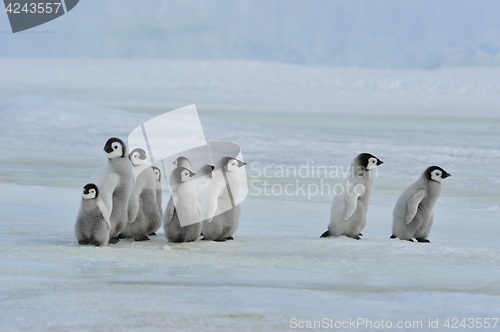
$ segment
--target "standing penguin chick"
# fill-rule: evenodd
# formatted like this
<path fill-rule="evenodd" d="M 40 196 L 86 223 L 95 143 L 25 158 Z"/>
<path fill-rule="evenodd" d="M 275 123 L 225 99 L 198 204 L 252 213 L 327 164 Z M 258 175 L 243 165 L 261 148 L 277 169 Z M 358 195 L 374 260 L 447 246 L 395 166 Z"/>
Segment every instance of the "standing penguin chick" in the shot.
<path fill-rule="evenodd" d="M 100 197 L 98 188 L 94 183 L 90 183 L 84 186 L 82 200 L 75 227 L 75 235 L 80 245 L 88 245 L 103 246 L 107 245 L 110 237 L 109 234 L 111 227 L 109 219 L 110 214 Z"/>
<path fill-rule="evenodd" d="M 353 161 L 351 165 L 351 172 L 346 182 L 344 183 L 342 192 L 335 196 L 331 210 L 331 220 L 327 231 L 321 235 L 321 237 L 338 236 L 344 235 L 357 240 L 362 236 L 361 231 L 366 226 L 366 217 L 371 196 L 373 191 L 374 183 L 374 176 L 372 170 L 384 163 L 380 159 L 368 153 L 361 153 Z"/>
<path fill-rule="evenodd" d="M 392 228 L 393 234 L 390 238 L 396 238 L 413 242 L 412 238 L 414 238 L 419 242 L 430 242 L 428 239 L 433 221 L 433 209 L 441 192 L 441 181 L 451 175 L 439 166 L 432 166 L 427 168 L 419 179 L 408 187 L 400 196 L 393 211 L 393 224 Z"/>
<path fill-rule="evenodd" d="M 161 226 L 161 217 L 157 202 L 156 191 L 156 178 L 153 169 L 148 166 L 146 154 L 143 149 L 138 148 L 131 152 L 129 156 L 134 169 L 134 173 L 138 174 L 132 193 L 129 200 L 128 211 L 128 216 L 129 222 L 124 230 L 120 234 L 120 238 L 134 238 L 135 241 L 145 241 L 149 240 L 148 235 Z"/>
<path fill-rule="evenodd" d="M 170 188 L 171 186 L 172 194 L 165 211 L 163 223 L 166 238 L 171 242 L 178 243 L 195 241 L 200 236 L 201 228 L 201 211 L 191 187 L 190 188 L 189 181 L 196 174 L 184 167 L 177 167 L 172 172 L 169 178 Z M 186 226 L 181 226 L 181 220 L 184 225 Z"/>
<path fill-rule="evenodd" d="M 151 166 L 154 172 L 156 180 L 156 195 L 157 199 L 158 207 L 159 208 L 161 217 L 163 217 L 162 200 L 162 191 L 161 176 L 161 172 L 159 168 L 155 166 Z M 158 229 L 156 229 L 152 232 L 154 232 Z M 156 234 L 152 234 L 150 235 L 154 235 Z"/>
<path fill-rule="evenodd" d="M 91 182 L 95 183 L 100 189 L 100 195 L 103 202 L 107 209 L 111 214 L 110 218 L 111 226 L 109 243 L 117 243 L 119 240 L 117 236 L 126 226 L 128 222 L 128 214 L 127 216 L 128 203 L 134 184 L 134 178 L 131 163 L 127 156 L 127 149 L 125 144 L 120 138 L 110 138 L 106 143 L 103 149 L 107 155 L 108 159 L 108 164 L 99 171 L 92 177 Z"/>
<path fill-rule="evenodd" d="M 238 169 L 247 164 L 235 158 L 229 157 L 223 157 L 217 164 L 213 173 L 213 178 L 209 183 L 203 193 L 201 203 L 203 218 L 203 225 L 202 229 L 205 240 L 221 241 L 232 240 L 232 236 L 236 231 L 239 225 L 240 214 L 241 212 L 238 198 L 240 181 L 239 180 Z"/>

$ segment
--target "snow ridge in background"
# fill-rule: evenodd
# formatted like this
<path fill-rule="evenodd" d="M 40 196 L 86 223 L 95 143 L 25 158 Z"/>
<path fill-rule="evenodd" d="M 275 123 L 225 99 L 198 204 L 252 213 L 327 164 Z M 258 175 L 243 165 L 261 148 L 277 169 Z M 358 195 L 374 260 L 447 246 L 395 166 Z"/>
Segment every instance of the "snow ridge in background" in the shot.
<path fill-rule="evenodd" d="M 202 62 L 167 60 L 65 60 L 33 59 L 0 59 L 0 68 L 4 68 L 0 77 L 0 97 L 28 94 L 63 99 L 68 99 L 126 109 L 135 110 L 153 107 L 158 114 L 194 103 L 199 107 L 207 109 L 281 111 L 309 113 L 360 114 L 385 114 L 426 116 L 479 117 L 500 117 L 500 68 L 449 68 L 430 71 L 415 70 L 354 69 L 304 66 L 242 61 L 220 61 Z"/>

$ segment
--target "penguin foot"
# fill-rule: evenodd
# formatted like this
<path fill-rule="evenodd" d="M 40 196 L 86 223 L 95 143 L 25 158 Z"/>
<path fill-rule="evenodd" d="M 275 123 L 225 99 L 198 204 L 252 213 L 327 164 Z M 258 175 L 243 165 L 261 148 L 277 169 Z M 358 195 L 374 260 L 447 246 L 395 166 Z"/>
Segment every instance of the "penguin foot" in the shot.
<path fill-rule="evenodd" d="M 135 239 L 135 241 L 149 241 L 150 239 L 148 236 L 144 235 L 140 237 Z"/>
<path fill-rule="evenodd" d="M 87 240 L 81 240 L 77 243 L 79 243 L 79 245 L 88 245 L 91 243 Z"/>
<path fill-rule="evenodd" d="M 214 239 L 211 241 L 218 242 L 224 242 L 227 240 L 225 239 Z"/>
<path fill-rule="evenodd" d="M 224 238 L 224 240 L 233 240 L 235 239 L 231 236 Z"/>
<path fill-rule="evenodd" d="M 411 239 L 407 239 L 404 241 L 414 242 L 414 240 L 410 238 Z"/>
<path fill-rule="evenodd" d="M 149 236 L 155 236 L 156 234 L 157 233 L 153 232 L 149 234 L 147 235 Z"/>
<path fill-rule="evenodd" d="M 356 240 L 360 240 L 361 239 L 358 235 L 354 236 L 347 235 L 345 236 Z"/>
<path fill-rule="evenodd" d="M 416 240 L 420 243 L 429 243 L 431 242 L 427 239 L 425 238 L 416 238 Z"/>
<path fill-rule="evenodd" d="M 393 233 L 390 237 L 390 239 L 394 239 L 398 237 L 397 236 L 396 237 Z"/>
<path fill-rule="evenodd" d="M 117 237 L 119 239 L 125 239 L 126 237 L 121 233 L 119 233 Z"/>
<path fill-rule="evenodd" d="M 208 239 L 207 240 L 204 236 L 201 240 L 202 241 L 207 241 Z"/>
<path fill-rule="evenodd" d="M 358 236 L 363 236 L 363 234 L 361 233 L 359 233 Z"/>
<path fill-rule="evenodd" d="M 114 237 L 110 238 L 108 243 L 111 244 L 116 244 L 120 242 L 120 238 L 118 237 Z"/>
<path fill-rule="evenodd" d="M 97 241 L 92 241 L 90 244 L 94 246 L 95 246 L 99 247 L 100 245 L 101 244 Z"/>
<path fill-rule="evenodd" d="M 323 233 L 320 237 L 321 238 L 329 237 L 330 235 L 329 230 L 327 230 L 327 231 Z"/>

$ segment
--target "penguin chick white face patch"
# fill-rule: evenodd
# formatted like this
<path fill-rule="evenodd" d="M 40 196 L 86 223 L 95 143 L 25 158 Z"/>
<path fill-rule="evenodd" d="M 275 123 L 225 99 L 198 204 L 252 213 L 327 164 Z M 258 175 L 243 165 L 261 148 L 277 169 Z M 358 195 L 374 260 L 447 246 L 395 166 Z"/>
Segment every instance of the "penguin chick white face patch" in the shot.
<path fill-rule="evenodd" d="M 229 160 L 226 166 L 226 171 L 228 172 L 237 171 L 239 167 L 238 166 L 238 161 L 236 159 L 233 159 Z"/>
<path fill-rule="evenodd" d="M 112 152 L 107 153 L 108 158 L 111 159 L 117 158 L 122 156 L 123 154 L 123 146 L 118 142 L 113 142 L 111 146 L 113 150 Z"/>
<path fill-rule="evenodd" d="M 156 181 L 160 181 L 161 176 L 159 170 L 155 169 L 154 168 L 155 177 Z"/>
<path fill-rule="evenodd" d="M 92 188 L 93 189 L 88 190 L 88 193 L 85 193 L 85 189 L 82 197 L 87 200 L 96 198 L 96 190 Z"/>
<path fill-rule="evenodd" d="M 141 159 L 141 156 L 139 152 L 134 152 L 130 158 L 133 165 L 136 166 L 147 165 L 147 159 Z"/>
<path fill-rule="evenodd" d="M 436 182 L 441 182 L 443 179 L 442 175 L 442 171 L 441 171 L 437 169 L 431 172 L 431 180 L 438 181 Z"/>
<path fill-rule="evenodd" d="M 181 173 L 181 182 L 184 182 L 190 180 L 192 172 L 191 174 L 191 172 L 187 170 L 183 170 Z"/>
<path fill-rule="evenodd" d="M 244 162 L 242 162 L 236 159 L 230 159 L 225 167 L 225 169 L 227 172 L 231 172 L 238 171 L 238 169 L 247 164 Z"/>
<path fill-rule="evenodd" d="M 379 165 L 377 165 L 378 160 L 376 158 L 372 157 L 371 156 L 368 160 L 368 165 L 367 163 L 366 169 L 370 170 L 375 168 Z"/>

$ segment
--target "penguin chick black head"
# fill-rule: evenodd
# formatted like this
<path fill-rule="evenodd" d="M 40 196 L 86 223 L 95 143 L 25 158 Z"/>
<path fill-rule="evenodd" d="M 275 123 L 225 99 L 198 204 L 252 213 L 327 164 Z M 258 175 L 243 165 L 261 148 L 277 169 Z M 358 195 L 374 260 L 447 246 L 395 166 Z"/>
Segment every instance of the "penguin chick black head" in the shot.
<path fill-rule="evenodd" d="M 452 175 L 448 173 L 445 170 L 438 166 L 429 166 L 424 173 L 427 179 L 433 181 L 439 182 L 439 183 L 444 179 Z"/>
<path fill-rule="evenodd" d="M 134 166 L 146 165 L 147 163 L 147 156 L 145 151 L 141 148 L 136 148 L 129 154 L 129 158 L 131 162 Z"/>
<path fill-rule="evenodd" d="M 126 145 L 121 139 L 114 137 L 108 140 L 105 145 L 103 150 L 107 153 L 109 159 L 112 159 L 120 157 L 124 157 L 126 154 Z"/>
<path fill-rule="evenodd" d="M 83 189 L 83 199 L 88 200 L 97 198 L 99 191 L 96 185 L 92 183 L 88 183 L 90 184 L 86 184 Z"/>
<path fill-rule="evenodd" d="M 232 157 L 223 157 L 217 164 L 215 168 L 216 169 L 222 168 L 227 172 L 239 171 L 238 170 L 239 168 L 247 164 L 248 163 L 244 162 Z"/>
<path fill-rule="evenodd" d="M 183 167 L 193 172 L 193 168 L 191 163 L 188 158 L 187 158 L 183 156 L 179 156 L 173 163 L 176 167 Z"/>
<path fill-rule="evenodd" d="M 197 173 L 195 173 L 188 169 L 184 167 L 178 167 L 174 169 L 170 175 L 169 179 L 169 183 L 172 187 L 172 185 L 177 185 L 183 182 L 185 182 L 191 179 Z"/>
<path fill-rule="evenodd" d="M 371 154 L 367 153 L 360 153 L 356 158 L 356 160 L 359 166 L 362 166 L 369 170 L 373 169 L 384 163 L 382 161 L 376 157 Z"/>
<path fill-rule="evenodd" d="M 156 181 L 160 182 L 161 180 L 161 173 L 159 168 L 155 166 L 151 166 L 151 167 L 153 170 L 155 174 Z"/>

